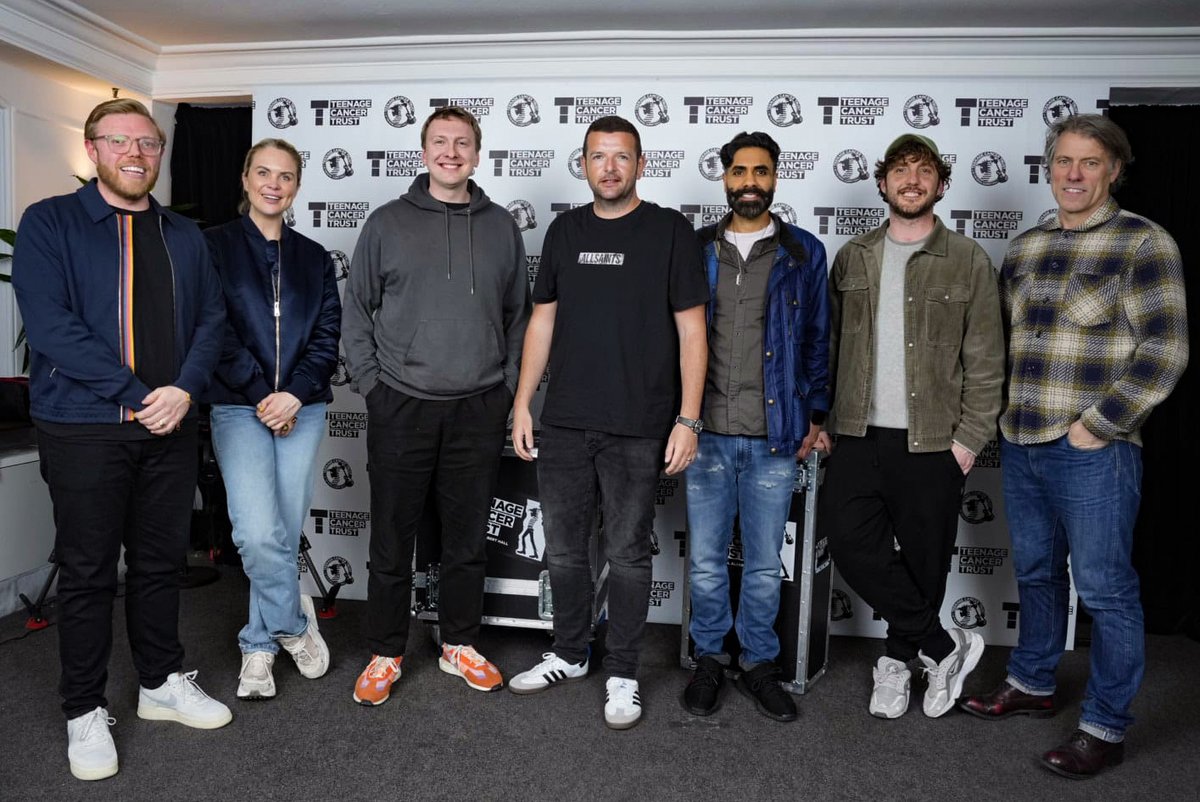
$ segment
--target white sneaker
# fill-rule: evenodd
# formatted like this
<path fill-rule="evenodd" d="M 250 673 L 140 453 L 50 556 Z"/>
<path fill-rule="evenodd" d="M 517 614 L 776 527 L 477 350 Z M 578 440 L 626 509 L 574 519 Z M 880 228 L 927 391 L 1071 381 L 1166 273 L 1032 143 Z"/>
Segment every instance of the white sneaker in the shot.
<path fill-rule="evenodd" d="M 175 721 L 186 726 L 203 729 L 216 729 L 229 723 L 232 719 L 231 711 L 224 704 L 209 697 L 195 682 L 196 670 L 186 673 L 178 672 L 171 674 L 163 685 L 155 689 L 139 688 L 139 701 L 137 714 L 141 719 Z"/>
<path fill-rule="evenodd" d="M 928 685 L 923 701 L 924 715 L 935 718 L 942 716 L 951 709 L 962 692 L 965 679 L 976 666 L 984 650 L 984 642 L 980 634 L 956 628 L 946 630 L 957 646 L 938 664 L 922 653 L 917 654 L 925 666 L 924 671 L 928 679 Z"/>
<path fill-rule="evenodd" d="M 606 702 L 604 708 L 605 723 L 609 728 L 621 730 L 629 729 L 639 722 L 642 710 L 637 680 L 611 676 L 606 682 Z"/>
<path fill-rule="evenodd" d="M 869 711 L 872 716 L 887 719 L 899 718 L 908 710 L 910 693 L 911 672 L 903 662 L 881 655 L 873 671 L 874 687 L 869 706 Z"/>
<path fill-rule="evenodd" d="M 552 652 L 542 654 L 544 660 L 532 668 L 511 678 L 509 682 L 509 689 L 515 694 L 530 694 L 543 691 L 557 683 L 582 679 L 586 677 L 588 672 L 588 661 L 578 664 L 569 663 Z"/>
<path fill-rule="evenodd" d="M 264 700 L 273 698 L 277 694 L 272 672 L 272 668 L 275 658 L 275 654 L 265 651 L 257 651 L 243 654 L 236 697 L 243 700 Z"/>
<path fill-rule="evenodd" d="M 308 595 L 300 596 L 302 610 L 308 621 L 305 631 L 298 636 L 278 638 L 278 643 L 292 655 L 298 669 L 303 676 L 310 679 L 319 678 L 327 672 L 330 662 L 330 652 L 323 638 L 320 634 L 313 601 Z"/>
<path fill-rule="evenodd" d="M 104 708 L 98 707 L 92 711 L 67 721 L 69 766 L 72 775 L 81 780 L 99 780 L 115 775 L 118 770 L 118 756 L 109 728 L 115 721 Z"/>

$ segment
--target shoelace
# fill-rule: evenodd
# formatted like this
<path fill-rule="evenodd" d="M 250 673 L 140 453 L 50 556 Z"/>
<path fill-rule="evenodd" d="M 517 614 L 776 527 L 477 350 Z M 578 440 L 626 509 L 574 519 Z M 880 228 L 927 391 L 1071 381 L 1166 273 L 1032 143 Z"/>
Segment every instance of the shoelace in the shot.
<path fill-rule="evenodd" d="M 631 681 L 623 679 L 619 679 L 608 692 L 609 700 L 619 707 L 628 707 L 634 705 L 637 692 L 636 686 L 633 685 Z M 640 706 L 640 702 L 636 703 Z"/>
<path fill-rule="evenodd" d="M 377 656 L 372 661 L 368 667 L 367 672 L 368 677 L 375 679 L 384 677 L 389 673 L 396 670 L 400 664 L 393 658 L 381 657 Z"/>
<path fill-rule="evenodd" d="M 479 667 L 483 665 L 487 662 L 472 646 L 466 645 L 462 645 L 451 650 L 451 654 L 474 667 Z"/>
<path fill-rule="evenodd" d="M 536 666 L 531 672 L 535 674 L 542 674 L 547 673 L 561 663 L 566 663 L 553 652 L 543 653 L 543 661 Z"/>
<path fill-rule="evenodd" d="M 249 676 L 258 679 L 264 678 L 268 671 L 266 657 L 260 653 L 252 653 L 239 674 L 239 679 L 243 679 Z"/>
<path fill-rule="evenodd" d="M 181 681 L 181 691 L 184 696 L 194 699 L 211 699 L 198 685 L 195 680 L 199 670 L 192 670 L 194 671 L 179 674 Z"/>
<path fill-rule="evenodd" d="M 927 666 L 922 669 L 924 674 L 929 680 L 930 684 L 940 691 L 946 687 L 947 678 L 951 665 L 939 663 L 931 669 Z"/>
<path fill-rule="evenodd" d="M 109 727 L 115 725 L 116 720 L 108 714 L 107 709 L 99 708 L 92 713 L 87 715 L 87 720 L 83 726 L 80 740 L 84 743 L 92 743 L 103 740 L 108 728 L 99 727 L 97 722 L 102 721 Z"/>
<path fill-rule="evenodd" d="M 295 651 L 289 650 L 293 657 L 297 662 L 308 663 L 313 662 L 317 659 L 309 647 L 311 642 L 306 631 L 300 638 L 296 645 Z"/>
<path fill-rule="evenodd" d="M 714 688 L 719 686 L 719 679 L 721 668 L 714 671 L 705 669 L 699 670 L 694 674 L 690 684 L 699 686 L 704 685 L 710 686 Z"/>
<path fill-rule="evenodd" d="M 904 677 L 904 671 L 885 671 L 882 676 L 877 672 L 875 676 L 876 684 L 885 685 L 898 691 L 902 691 L 908 679 Z"/>

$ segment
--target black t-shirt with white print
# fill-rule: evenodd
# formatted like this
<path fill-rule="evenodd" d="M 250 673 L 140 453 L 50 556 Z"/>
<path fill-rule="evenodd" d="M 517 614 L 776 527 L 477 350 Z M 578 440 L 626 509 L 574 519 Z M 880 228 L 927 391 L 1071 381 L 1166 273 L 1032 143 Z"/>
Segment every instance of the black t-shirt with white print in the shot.
<path fill-rule="evenodd" d="M 615 220 L 596 217 L 591 204 L 564 213 L 552 222 L 545 237 L 541 265 L 533 293 L 534 303 L 558 302 L 549 360 L 550 377 L 541 421 L 551 425 L 631 436 L 665 438 L 679 410 L 680 384 L 678 338 L 673 313 L 707 303 L 709 294 L 698 241 L 693 228 L 679 212 L 642 201 L 633 211 Z"/>

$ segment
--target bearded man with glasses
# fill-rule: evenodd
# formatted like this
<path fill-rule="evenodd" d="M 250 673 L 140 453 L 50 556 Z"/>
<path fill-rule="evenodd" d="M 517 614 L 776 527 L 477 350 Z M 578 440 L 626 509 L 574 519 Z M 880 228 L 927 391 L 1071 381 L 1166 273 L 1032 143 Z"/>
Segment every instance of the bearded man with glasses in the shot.
<path fill-rule="evenodd" d="M 127 568 L 125 602 L 128 637 L 140 683 L 137 716 L 206 729 L 222 727 L 232 719 L 228 707 L 206 695 L 194 681 L 195 672 L 183 673 L 183 649 L 178 639 L 179 570 L 185 563 L 197 469 L 197 422 L 191 399 L 206 388 L 220 355 L 224 320 L 221 290 L 203 237 L 194 223 L 162 207 L 149 194 L 159 174 L 165 136 L 144 105 L 134 100 L 116 99 L 97 105 L 85 123 L 84 144 L 98 177 L 72 194 L 50 198 L 30 206 L 20 223 L 13 259 L 13 283 L 31 351 L 31 414 L 37 428 L 41 471 L 50 489 L 56 524 L 62 708 L 67 718 L 69 764 L 72 774 L 83 781 L 111 777 L 119 768 L 105 691 L 112 640 L 112 607 L 117 588 L 117 560 L 123 544 Z"/>

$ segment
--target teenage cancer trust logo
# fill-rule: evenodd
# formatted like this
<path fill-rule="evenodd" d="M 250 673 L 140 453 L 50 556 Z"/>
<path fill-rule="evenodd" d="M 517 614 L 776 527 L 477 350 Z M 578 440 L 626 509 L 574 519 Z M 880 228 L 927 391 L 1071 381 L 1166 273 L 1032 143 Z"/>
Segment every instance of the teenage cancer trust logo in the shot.
<path fill-rule="evenodd" d="M 325 154 L 322 163 L 323 172 L 331 179 L 338 180 L 353 176 L 353 169 L 351 157 L 347 151 L 341 148 L 332 148 Z"/>
<path fill-rule="evenodd" d="M 635 116 L 640 124 L 651 127 L 667 123 L 670 119 L 666 102 L 662 96 L 654 93 L 648 93 L 639 98 L 635 107 Z"/>
<path fill-rule="evenodd" d="M 781 93 L 772 97 L 767 106 L 767 117 L 772 124 L 778 127 L 788 127 L 802 123 L 803 119 L 799 102 L 794 95 L 787 93 Z"/>
<path fill-rule="evenodd" d="M 903 108 L 903 116 L 906 123 L 911 127 L 918 129 L 923 129 L 940 124 L 939 110 L 936 102 L 931 96 L 924 94 L 916 94 L 906 101 Z"/>
<path fill-rule="evenodd" d="M 297 125 L 298 121 L 297 109 L 293 101 L 285 97 L 281 97 L 274 100 L 269 104 L 267 115 L 269 123 L 276 129 L 285 129 Z"/>

